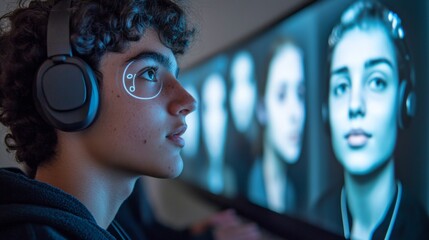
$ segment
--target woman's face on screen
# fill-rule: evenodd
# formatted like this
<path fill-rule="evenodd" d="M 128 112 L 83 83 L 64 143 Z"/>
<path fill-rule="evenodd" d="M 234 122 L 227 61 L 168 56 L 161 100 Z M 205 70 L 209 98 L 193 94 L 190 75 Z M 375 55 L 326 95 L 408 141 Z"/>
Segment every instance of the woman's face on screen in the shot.
<path fill-rule="evenodd" d="M 265 135 L 268 142 L 282 157 L 287 163 L 295 163 L 299 157 L 301 152 L 304 123 L 305 121 L 305 101 L 304 96 L 305 92 L 303 62 L 301 52 L 296 48 L 289 44 L 278 51 L 271 62 L 269 69 L 265 94 L 266 124 Z"/>
<path fill-rule="evenodd" d="M 187 131 L 182 135 L 185 140 L 186 144 L 182 150 L 182 152 L 185 156 L 190 157 L 195 157 L 198 152 L 199 146 L 200 126 L 199 117 L 197 112 L 193 112 L 187 116 Z M 188 85 L 184 85 L 184 87 L 188 92 L 188 93 L 195 98 L 198 104 L 199 101 L 199 97 L 198 93 L 196 89 L 193 85 L 189 84 Z"/>
<path fill-rule="evenodd" d="M 395 48 L 385 29 L 381 25 L 375 24 L 365 30 L 354 28 L 346 32 L 333 51 L 330 73 L 329 98 L 329 117 L 333 147 L 336 157 L 348 173 L 362 175 L 370 173 L 390 159 L 393 153 L 396 140 L 397 130 L 396 124 L 398 81 L 398 75 Z"/>
<path fill-rule="evenodd" d="M 203 137 L 209 154 L 211 158 L 217 159 L 221 158 L 224 150 L 224 146 L 226 138 L 227 115 L 226 100 L 226 88 L 224 79 L 219 73 L 214 73 L 208 77 L 203 86 L 201 95 L 202 101 L 202 121 Z"/>
<path fill-rule="evenodd" d="M 255 79 L 254 74 L 254 66 L 252 56 L 248 53 L 244 52 L 240 52 L 235 58 L 232 63 L 231 78 L 230 103 L 232 119 L 238 131 L 242 132 L 246 132 L 251 124 L 252 119 L 256 103 L 256 96 L 257 92 Z"/>

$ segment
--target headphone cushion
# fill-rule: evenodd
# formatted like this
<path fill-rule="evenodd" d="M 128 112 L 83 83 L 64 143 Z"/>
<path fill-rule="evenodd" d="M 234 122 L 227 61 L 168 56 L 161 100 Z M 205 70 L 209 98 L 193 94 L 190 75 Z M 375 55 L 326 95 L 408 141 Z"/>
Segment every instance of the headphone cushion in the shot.
<path fill-rule="evenodd" d="M 411 87 L 411 86 L 407 80 L 403 80 L 400 82 L 399 89 L 399 95 L 398 124 L 401 129 L 405 129 L 406 128 L 410 125 L 411 121 L 415 114 L 415 96 L 414 92 Z"/>
<path fill-rule="evenodd" d="M 66 131 L 74 131 L 81 130 L 89 126 L 94 120 L 97 112 L 99 101 L 98 86 L 96 77 L 92 70 L 85 62 L 78 58 L 74 57 L 61 57 L 61 60 L 55 59 L 49 59 L 44 62 L 38 70 L 37 77 L 34 88 L 37 108 L 44 119 L 58 129 Z"/>

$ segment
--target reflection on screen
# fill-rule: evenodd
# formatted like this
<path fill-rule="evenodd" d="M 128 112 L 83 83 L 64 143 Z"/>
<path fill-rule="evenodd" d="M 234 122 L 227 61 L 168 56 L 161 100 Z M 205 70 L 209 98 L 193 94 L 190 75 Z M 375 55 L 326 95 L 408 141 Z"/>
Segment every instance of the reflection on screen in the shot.
<path fill-rule="evenodd" d="M 254 62 L 250 52 L 243 51 L 238 53 L 233 59 L 231 63 L 231 77 L 230 100 L 231 116 L 237 130 L 242 133 L 248 130 L 251 125 L 253 114 L 255 110 L 257 97 L 256 96 L 257 92 L 256 85 L 256 80 L 254 74 Z"/>
<path fill-rule="evenodd" d="M 224 154 L 226 135 L 227 110 L 226 109 L 226 88 L 224 79 L 220 74 L 214 73 L 209 76 L 203 84 L 202 91 L 202 129 L 204 133 L 204 141 L 208 154 L 209 166 L 207 178 L 208 182 L 208 187 L 212 192 L 217 193 L 222 192 L 224 183 L 223 180 Z"/>
<path fill-rule="evenodd" d="M 348 238 L 365 239 L 424 239 L 428 238 L 429 188 L 429 145 L 428 136 L 429 82 L 428 57 L 429 1 L 349 0 L 340 1 L 328 0 L 315 2 L 241 42 L 186 71 L 182 80 L 197 79 L 192 84 L 200 98 L 200 110 L 196 114 L 201 121 L 200 147 L 193 157 L 184 157 L 193 170 L 183 177 L 188 183 L 204 182 L 201 187 L 208 191 L 234 200 L 238 199 L 264 208 L 269 212 L 295 218 Z M 223 59 L 222 64 L 213 64 L 220 55 Z"/>
<path fill-rule="evenodd" d="M 290 166 L 298 161 L 301 151 L 305 118 L 304 74 L 303 57 L 301 50 L 294 42 L 288 39 L 280 39 L 274 42 L 268 63 L 268 68 L 266 81 L 261 89 L 260 120 L 263 126 L 263 149 L 260 159 L 256 160 L 252 169 L 249 188 L 249 199 L 258 204 L 280 213 L 294 212 L 297 205 L 296 192 L 296 188 L 295 184 L 288 174 L 288 170 Z"/>
<path fill-rule="evenodd" d="M 187 115 L 186 119 L 187 127 L 188 125 L 186 132 L 181 136 L 185 139 L 186 144 L 182 151 L 184 157 L 188 157 L 190 159 L 195 158 L 198 153 L 198 149 L 200 145 L 200 139 L 199 141 L 200 131 L 200 124 L 198 116 L 198 110 L 188 115 Z M 187 91 L 191 94 L 197 102 L 201 102 L 197 91 L 194 85 L 186 84 L 184 86 Z"/>

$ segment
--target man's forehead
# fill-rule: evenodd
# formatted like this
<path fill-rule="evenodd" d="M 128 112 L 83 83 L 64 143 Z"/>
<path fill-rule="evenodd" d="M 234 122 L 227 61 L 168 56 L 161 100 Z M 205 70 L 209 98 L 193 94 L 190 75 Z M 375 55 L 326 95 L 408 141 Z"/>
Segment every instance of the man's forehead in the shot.
<path fill-rule="evenodd" d="M 129 62 L 141 59 L 150 59 L 158 62 L 166 66 L 171 71 L 175 73 L 179 71 L 178 66 L 177 60 L 175 56 L 172 51 L 163 45 L 163 47 L 157 47 L 150 44 L 146 44 L 139 42 L 131 42 L 126 50 L 120 53 L 116 52 L 108 52 L 103 56 L 102 63 L 109 63 L 125 67 Z"/>

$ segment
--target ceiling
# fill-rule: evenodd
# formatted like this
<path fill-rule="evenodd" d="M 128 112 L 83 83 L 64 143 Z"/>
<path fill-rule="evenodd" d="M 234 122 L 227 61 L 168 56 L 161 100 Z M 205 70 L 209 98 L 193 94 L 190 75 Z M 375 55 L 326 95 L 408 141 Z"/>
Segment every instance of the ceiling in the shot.
<path fill-rule="evenodd" d="M 298 7 L 310 0 L 207 0 L 184 0 L 183 2 L 192 24 L 196 27 L 198 34 L 190 50 L 179 61 L 182 68 L 188 67 L 245 37 Z M 17 0 L 1 0 L 0 5 L 0 14 L 10 10 L 16 6 Z"/>

